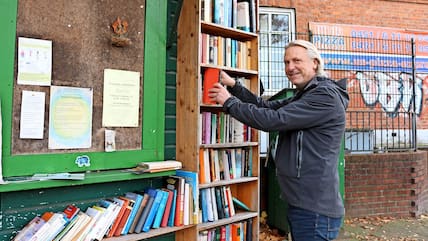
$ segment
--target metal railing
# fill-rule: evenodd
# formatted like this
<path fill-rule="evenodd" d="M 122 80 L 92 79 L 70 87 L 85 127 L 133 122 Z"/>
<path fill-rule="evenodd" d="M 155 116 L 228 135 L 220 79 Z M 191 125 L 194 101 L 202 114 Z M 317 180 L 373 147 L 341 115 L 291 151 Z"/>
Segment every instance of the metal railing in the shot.
<path fill-rule="evenodd" d="M 345 151 L 351 153 L 366 153 L 417 150 L 416 135 L 416 126 L 417 116 L 421 113 L 423 97 L 422 81 L 426 77 L 425 70 L 416 68 L 415 44 L 414 40 L 392 40 L 338 36 L 316 35 L 306 34 L 292 34 L 280 39 L 305 39 L 314 43 L 321 52 L 325 64 L 325 68 L 332 79 L 347 78 L 348 90 L 350 100 L 346 115 L 347 119 L 345 137 Z M 281 89 L 293 87 L 285 76 L 283 60 L 284 48 L 285 43 L 272 42 L 268 45 L 260 40 L 260 77 L 265 91 L 264 95 L 268 97 L 273 95 Z M 265 37 L 261 36 L 261 40 Z"/>

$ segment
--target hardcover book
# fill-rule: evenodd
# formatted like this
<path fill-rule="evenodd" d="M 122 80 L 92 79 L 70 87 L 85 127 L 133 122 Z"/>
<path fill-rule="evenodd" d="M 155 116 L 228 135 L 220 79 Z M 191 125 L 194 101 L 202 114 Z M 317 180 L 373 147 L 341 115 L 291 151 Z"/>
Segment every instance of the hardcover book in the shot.
<path fill-rule="evenodd" d="M 149 213 L 152 207 L 154 200 L 156 196 L 157 191 L 154 189 L 148 189 L 146 193 L 149 195 L 149 198 L 147 203 L 143 211 L 137 224 L 135 228 L 135 233 L 138 233 L 142 232 L 143 227 Z"/>
<path fill-rule="evenodd" d="M 162 200 L 164 191 L 157 189 L 156 192 L 156 194 L 151 208 L 144 223 L 142 231 L 147 232 L 149 231 L 152 226 L 153 223 L 161 201 Z"/>
<path fill-rule="evenodd" d="M 220 71 L 219 69 L 211 68 L 207 68 L 204 73 L 203 78 L 203 91 L 202 102 L 205 104 L 216 104 L 216 102 L 212 101 L 208 95 L 208 91 L 212 88 L 214 84 L 219 82 L 220 78 Z"/>

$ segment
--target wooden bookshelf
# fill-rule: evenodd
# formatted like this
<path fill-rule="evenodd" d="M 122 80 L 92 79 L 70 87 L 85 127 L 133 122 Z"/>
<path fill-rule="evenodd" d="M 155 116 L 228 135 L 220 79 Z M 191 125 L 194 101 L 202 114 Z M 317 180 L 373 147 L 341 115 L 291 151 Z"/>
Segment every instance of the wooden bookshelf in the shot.
<path fill-rule="evenodd" d="M 193 228 L 181 229 L 176 232 L 176 241 L 198 240 L 199 232 L 238 222 L 245 221 L 251 219 L 252 223 L 252 240 L 258 240 L 259 224 L 258 216 L 259 210 L 259 136 L 257 131 L 252 130 L 251 139 L 242 142 L 208 143 L 202 143 L 201 137 L 202 127 L 201 112 L 222 112 L 222 106 L 202 104 L 203 72 L 208 68 L 214 68 L 223 70 L 233 77 L 240 77 L 248 79 L 250 84 L 248 88 L 254 93 L 259 93 L 258 60 L 258 33 L 243 31 L 236 28 L 215 23 L 203 18 L 204 0 L 188 0 L 183 4 L 178 24 L 177 37 L 177 71 L 176 148 L 176 159 L 182 162 L 185 170 L 200 173 L 199 164 L 199 149 L 221 149 L 248 148 L 252 154 L 252 175 L 229 180 L 221 180 L 209 183 L 199 183 L 199 189 L 226 186 L 230 187 L 233 196 L 246 204 L 252 210 L 248 212 L 241 212 L 237 210 L 235 215 L 229 218 L 220 219 L 213 222 L 199 223 Z M 202 40 L 203 35 L 217 36 L 223 38 L 229 38 L 235 41 L 244 42 L 249 46 L 247 61 L 245 67 L 208 62 L 202 58 L 203 47 Z M 257 13 L 258 0 L 254 0 L 255 4 L 255 12 Z"/>

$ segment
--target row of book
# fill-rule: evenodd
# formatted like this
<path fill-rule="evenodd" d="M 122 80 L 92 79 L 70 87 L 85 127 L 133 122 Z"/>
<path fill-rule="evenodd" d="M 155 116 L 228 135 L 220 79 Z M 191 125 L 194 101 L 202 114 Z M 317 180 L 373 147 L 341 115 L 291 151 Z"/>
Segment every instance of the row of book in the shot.
<path fill-rule="evenodd" d="M 206 148 L 201 148 L 199 152 L 199 169 L 200 171 L 198 175 L 199 183 L 203 184 L 223 180 L 228 180 L 235 179 L 243 177 L 252 177 L 252 148 L 224 148 L 220 149 Z"/>
<path fill-rule="evenodd" d="M 244 221 L 230 224 L 199 232 L 198 239 L 200 241 L 252 241 L 252 220 L 251 219 Z"/>
<path fill-rule="evenodd" d="M 235 68 L 246 69 L 251 69 L 251 42 L 249 41 L 244 42 L 236 40 L 229 38 L 201 33 L 201 63 L 207 64 L 211 64 Z"/>
<path fill-rule="evenodd" d="M 203 223 L 216 221 L 220 219 L 227 218 L 231 217 L 235 215 L 235 209 L 232 196 L 231 191 L 229 186 L 223 186 L 219 187 L 213 187 L 200 190 L 200 202 L 202 214 L 202 221 Z"/>
<path fill-rule="evenodd" d="M 201 134 L 201 144 L 210 144 L 233 143 L 241 143 L 246 142 L 251 140 L 251 127 L 250 127 L 235 119 L 229 115 L 223 112 L 215 112 L 201 111 L 201 118 L 202 123 Z"/>
<path fill-rule="evenodd" d="M 177 170 L 175 175 L 166 178 L 166 186 L 162 188 L 149 188 L 143 191 L 133 192 L 128 192 L 121 196 L 101 199 L 94 205 L 89 207 L 84 211 L 73 205 L 69 205 L 64 211 L 56 213 L 47 212 L 40 216 L 35 217 L 15 236 L 14 241 L 45 241 L 49 240 L 62 241 L 84 241 L 101 240 L 105 237 L 119 236 L 134 233 L 148 232 L 153 229 L 194 224 L 198 223 L 199 219 L 198 180 L 196 173 L 182 170 Z"/>
<path fill-rule="evenodd" d="M 256 17 L 255 4 L 255 0 L 202 0 L 201 11 L 201 20 L 206 22 L 215 23 L 227 27 L 239 29 L 247 31 L 255 32 Z"/>

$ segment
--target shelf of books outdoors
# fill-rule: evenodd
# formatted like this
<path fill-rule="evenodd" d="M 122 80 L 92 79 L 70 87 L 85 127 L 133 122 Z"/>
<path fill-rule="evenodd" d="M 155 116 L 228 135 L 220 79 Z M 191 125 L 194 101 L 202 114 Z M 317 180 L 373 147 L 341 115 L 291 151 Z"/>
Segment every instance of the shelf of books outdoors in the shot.
<path fill-rule="evenodd" d="M 223 25 L 202 21 L 201 24 L 201 32 L 203 33 L 215 35 L 229 38 L 238 39 L 242 41 L 248 41 L 252 40 L 257 39 L 258 35 L 255 33 L 247 31 L 240 30 L 236 28 L 227 27 Z"/>

